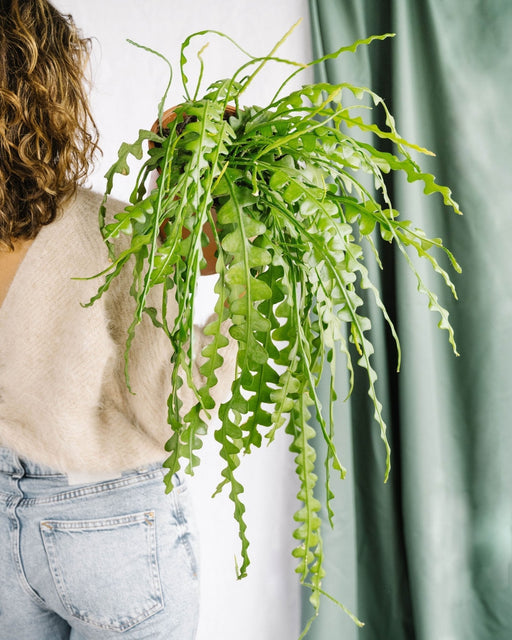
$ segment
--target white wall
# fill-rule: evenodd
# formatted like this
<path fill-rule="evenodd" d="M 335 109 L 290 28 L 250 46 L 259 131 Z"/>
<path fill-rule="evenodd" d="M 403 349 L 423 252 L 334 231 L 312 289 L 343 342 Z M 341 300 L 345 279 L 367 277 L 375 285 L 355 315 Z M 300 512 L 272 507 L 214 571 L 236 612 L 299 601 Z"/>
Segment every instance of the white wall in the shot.
<path fill-rule="evenodd" d="M 310 60 L 307 0 L 265 0 L 228 2 L 224 0 L 111 0 L 53 0 L 57 8 L 72 14 L 85 35 L 94 37 L 92 104 L 104 155 L 91 179 L 93 189 L 104 190 L 103 174 L 114 161 L 121 141 L 135 141 L 139 127 L 148 128 L 156 118 L 156 106 L 167 82 L 166 67 L 162 61 L 126 43 L 126 37 L 159 50 L 174 63 L 175 81 L 166 106 L 178 103 L 182 96 L 178 73 L 179 45 L 188 34 L 203 29 L 217 29 L 230 35 L 256 56 L 267 53 L 296 20 L 303 16 L 304 21 L 279 51 L 280 56 L 302 61 Z M 230 503 L 225 495 L 210 499 L 219 477 L 220 466 L 217 462 L 213 438 L 209 438 L 203 451 L 201 469 L 191 480 L 201 534 L 202 558 L 202 613 L 198 638 L 202 640 L 294 640 L 298 637 L 300 622 L 300 593 L 291 556 L 296 487 L 292 455 L 287 451 L 288 441 L 283 435 L 271 446 L 243 460 L 240 478 L 246 487 L 248 534 L 251 539 L 249 577 L 241 581 L 236 581 L 234 558 L 239 548 Z M 231 46 L 210 36 L 205 58 L 208 70 L 206 80 L 229 76 L 239 58 Z M 265 72 L 263 78 L 247 92 L 247 102 L 259 103 L 272 95 L 287 71 L 272 65 Z M 205 316 L 209 313 L 211 279 L 204 284 Z M 127 198 L 126 187 L 119 181 L 114 192 L 118 197 Z M 307 82 L 311 77 L 303 74 L 294 86 Z"/>

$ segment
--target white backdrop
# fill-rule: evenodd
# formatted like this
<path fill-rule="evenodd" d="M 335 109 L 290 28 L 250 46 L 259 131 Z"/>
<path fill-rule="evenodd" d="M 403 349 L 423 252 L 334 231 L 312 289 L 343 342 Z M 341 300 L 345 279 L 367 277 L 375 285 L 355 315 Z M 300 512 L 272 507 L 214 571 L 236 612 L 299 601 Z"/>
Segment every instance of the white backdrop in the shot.
<path fill-rule="evenodd" d="M 175 0 L 53 0 L 59 9 L 72 14 L 85 35 L 94 37 L 92 104 L 104 154 L 90 180 L 91 187 L 101 192 L 104 188 L 103 174 L 114 161 L 121 141 L 135 141 L 139 127 L 148 128 L 156 118 L 156 106 L 168 82 L 166 65 L 159 59 L 126 43 L 126 37 L 161 51 L 174 65 L 175 81 L 166 106 L 179 103 L 183 95 L 177 71 L 179 45 L 187 35 L 198 30 L 216 29 L 227 33 L 254 55 L 264 55 L 301 16 L 303 21 L 278 54 L 301 62 L 310 60 L 309 29 L 306 0 L 267 0 L 228 2 L 224 0 L 191 0 L 179 3 Z M 283 434 L 272 446 L 256 452 L 242 461 L 240 478 L 246 488 L 248 534 L 251 540 L 249 576 L 241 581 L 236 581 L 234 558 L 239 549 L 237 533 L 232 516 L 232 508 L 226 495 L 210 498 L 219 478 L 220 465 L 216 461 L 215 443 L 210 436 L 203 449 L 201 468 L 191 480 L 201 537 L 202 595 L 199 640 L 296 640 L 300 625 L 300 592 L 291 555 L 296 486 L 292 459 L 286 438 Z M 240 58 L 230 45 L 212 37 L 204 56 L 207 66 L 206 81 L 229 76 Z M 271 96 L 287 73 L 273 64 L 266 69 L 262 80 L 247 90 L 246 102 L 258 103 Z M 202 284 L 204 307 L 201 315 L 207 316 L 211 309 L 211 278 L 205 278 Z M 113 191 L 116 196 L 126 200 L 128 193 L 120 180 Z M 312 77 L 302 74 L 294 86 L 310 81 Z"/>

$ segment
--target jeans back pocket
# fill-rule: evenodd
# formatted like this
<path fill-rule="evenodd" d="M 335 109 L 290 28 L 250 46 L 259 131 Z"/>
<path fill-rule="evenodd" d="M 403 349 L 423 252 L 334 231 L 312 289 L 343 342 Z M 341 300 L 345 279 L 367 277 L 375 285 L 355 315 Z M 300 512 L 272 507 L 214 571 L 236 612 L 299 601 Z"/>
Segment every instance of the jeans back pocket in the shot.
<path fill-rule="evenodd" d="M 158 566 L 156 544 L 156 524 L 154 511 L 147 511 L 115 517 L 83 521 L 46 520 L 40 523 L 40 527 L 49 564 L 56 588 L 63 605 L 72 616 L 100 628 L 124 632 L 164 608 Z"/>

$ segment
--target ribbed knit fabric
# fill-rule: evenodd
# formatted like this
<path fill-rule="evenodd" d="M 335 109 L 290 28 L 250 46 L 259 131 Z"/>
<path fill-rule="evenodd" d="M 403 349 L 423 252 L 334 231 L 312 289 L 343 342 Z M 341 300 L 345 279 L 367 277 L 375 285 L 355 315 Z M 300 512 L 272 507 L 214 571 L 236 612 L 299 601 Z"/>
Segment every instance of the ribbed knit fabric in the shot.
<path fill-rule="evenodd" d="M 57 221 L 41 230 L 21 263 L 0 310 L 0 446 L 11 448 L 19 455 L 68 474 L 107 477 L 119 471 L 138 467 L 165 458 L 164 445 L 171 433 L 166 418 L 166 399 L 169 392 L 170 350 L 166 336 L 145 317 L 138 329 L 131 351 L 129 371 L 132 393 L 127 390 L 124 372 L 124 352 L 127 326 L 131 323 L 134 301 L 128 294 L 130 270 L 113 284 L 108 292 L 90 308 L 81 307 L 97 290 L 102 279 L 84 280 L 72 279 L 99 273 L 109 265 L 107 251 L 98 229 L 97 217 L 101 196 L 81 189 L 76 198 Z M 234 364 L 234 348 L 227 347 L 224 366 L 218 372 L 217 397 L 222 397 L 228 392 Z M 206 341 L 204 334 L 198 329 L 195 334 L 195 351 L 199 354 Z M 123 203 L 110 201 L 109 216 L 123 209 Z M 183 388 L 183 401 L 191 402 L 190 392 Z"/>

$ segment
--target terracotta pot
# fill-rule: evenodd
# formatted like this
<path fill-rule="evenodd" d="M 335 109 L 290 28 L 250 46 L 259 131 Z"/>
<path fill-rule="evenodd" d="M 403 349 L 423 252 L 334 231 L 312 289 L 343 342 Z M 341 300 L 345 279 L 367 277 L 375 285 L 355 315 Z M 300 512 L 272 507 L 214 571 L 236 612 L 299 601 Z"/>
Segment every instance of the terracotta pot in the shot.
<path fill-rule="evenodd" d="M 164 112 L 162 116 L 162 127 L 164 131 L 167 127 L 176 117 L 175 109 L 180 105 L 176 105 L 171 107 Z M 224 118 L 226 119 L 232 116 L 236 115 L 236 110 L 235 106 L 231 105 L 227 105 L 225 111 Z M 160 129 L 159 120 L 157 119 L 153 124 L 151 128 L 152 132 L 158 134 Z M 149 141 L 149 147 L 151 148 L 155 146 L 155 142 Z"/>

